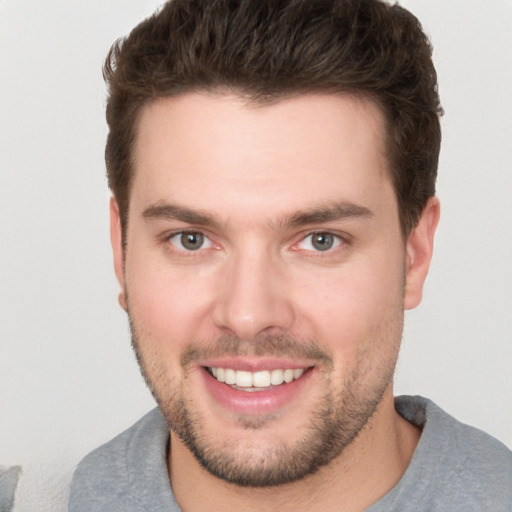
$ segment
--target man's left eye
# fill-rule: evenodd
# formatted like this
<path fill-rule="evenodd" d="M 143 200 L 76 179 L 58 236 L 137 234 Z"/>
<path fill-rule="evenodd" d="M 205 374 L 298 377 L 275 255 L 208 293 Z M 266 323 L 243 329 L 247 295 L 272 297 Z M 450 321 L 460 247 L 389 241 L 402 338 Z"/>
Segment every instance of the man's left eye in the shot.
<path fill-rule="evenodd" d="M 298 245 L 299 249 L 314 251 L 320 251 L 324 252 L 339 246 L 343 243 L 341 237 L 329 232 L 315 232 L 305 237 Z"/>
<path fill-rule="evenodd" d="M 181 250 L 188 251 L 196 251 L 200 249 L 205 249 L 211 247 L 212 243 L 210 239 L 200 232 L 189 231 L 187 232 L 181 232 L 175 234 L 169 238 L 170 243 L 175 247 Z"/>

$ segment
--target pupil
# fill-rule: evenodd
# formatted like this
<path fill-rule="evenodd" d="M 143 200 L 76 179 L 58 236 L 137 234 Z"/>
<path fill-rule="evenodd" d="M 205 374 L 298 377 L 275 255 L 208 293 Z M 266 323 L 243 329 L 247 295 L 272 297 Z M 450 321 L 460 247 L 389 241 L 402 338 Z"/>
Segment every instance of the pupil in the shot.
<path fill-rule="evenodd" d="M 197 250 L 202 246 L 203 242 L 203 235 L 199 233 L 184 233 L 181 237 L 181 241 L 184 247 L 190 250 Z"/>
<path fill-rule="evenodd" d="M 325 251 L 331 248 L 333 244 L 333 235 L 326 233 L 318 233 L 313 236 L 312 244 L 316 249 L 321 251 Z"/>

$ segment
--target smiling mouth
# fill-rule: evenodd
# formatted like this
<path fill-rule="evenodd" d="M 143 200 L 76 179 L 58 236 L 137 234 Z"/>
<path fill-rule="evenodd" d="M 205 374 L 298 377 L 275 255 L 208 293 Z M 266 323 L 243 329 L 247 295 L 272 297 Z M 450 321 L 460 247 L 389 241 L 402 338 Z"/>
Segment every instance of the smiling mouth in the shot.
<path fill-rule="evenodd" d="M 224 383 L 235 389 L 246 391 L 262 391 L 270 389 L 274 387 L 289 383 L 300 378 L 309 368 L 285 369 L 277 369 L 252 372 L 220 367 L 205 367 L 209 374 L 219 382 Z"/>

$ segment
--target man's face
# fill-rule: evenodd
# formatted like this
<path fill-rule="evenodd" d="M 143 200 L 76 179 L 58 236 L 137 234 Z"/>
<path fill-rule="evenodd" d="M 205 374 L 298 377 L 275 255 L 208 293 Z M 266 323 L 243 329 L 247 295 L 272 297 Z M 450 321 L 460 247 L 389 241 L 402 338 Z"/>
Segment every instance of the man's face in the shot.
<path fill-rule="evenodd" d="M 119 222 L 115 202 L 111 211 L 117 274 L 126 293 L 133 337 L 141 368 L 174 434 L 170 446 L 185 445 L 213 475 L 241 485 L 268 485 L 292 481 L 309 474 L 338 455 L 364 427 L 384 395 L 391 394 L 391 381 L 401 338 L 407 273 L 406 246 L 400 232 L 397 206 L 385 155 L 383 115 L 373 103 L 350 96 L 304 95 L 269 105 L 248 104 L 237 96 L 192 93 L 155 102 L 142 110 L 135 150 L 135 174 L 131 192 L 125 254 L 121 247 Z"/>

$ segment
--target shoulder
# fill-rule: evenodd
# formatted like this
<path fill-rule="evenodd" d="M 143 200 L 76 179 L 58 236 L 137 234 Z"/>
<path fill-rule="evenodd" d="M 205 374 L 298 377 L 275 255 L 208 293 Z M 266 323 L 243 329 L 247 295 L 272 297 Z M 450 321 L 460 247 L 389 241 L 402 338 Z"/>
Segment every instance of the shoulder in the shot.
<path fill-rule="evenodd" d="M 443 410 L 433 402 L 420 396 L 403 396 L 396 398 L 395 403 L 396 409 L 403 417 L 424 430 L 420 444 L 425 444 L 431 450 L 439 451 L 443 450 L 447 459 L 471 462 L 473 470 L 477 471 L 482 467 L 489 469 L 500 467 L 509 471 L 509 476 L 512 469 L 512 452 L 502 443 L 488 434 L 474 427 L 465 424 L 457 420 Z"/>
<path fill-rule="evenodd" d="M 403 417 L 423 429 L 423 433 L 406 475 L 410 471 L 415 474 L 417 489 L 423 489 L 425 498 L 438 504 L 444 503 L 444 510 L 451 510 L 446 504 L 466 510 L 479 510 L 508 511 L 512 510 L 512 452 L 503 444 L 491 436 L 473 427 L 463 424 L 445 412 L 431 401 L 421 397 L 398 397 L 395 402 L 397 410 Z M 442 510 L 439 506 L 433 510 Z"/>
<path fill-rule="evenodd" d="M 124 511 L 137 512 L 146 510 L 138 495 L 140 488 L 144 486 L 144 479 L 148 478 L 153 481 L 152 485 L 168 485 L 165 459 L 168 430 L 159 409 L 154 409 L 125 431 L 87 455 L 76 468 L 70 487 L 69 512 Z"/>

